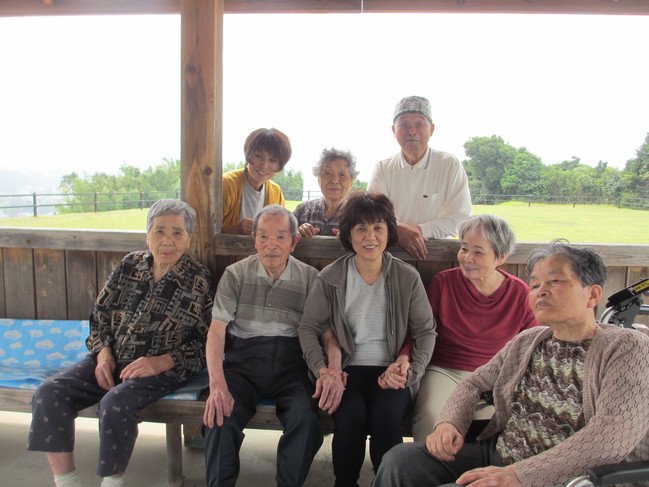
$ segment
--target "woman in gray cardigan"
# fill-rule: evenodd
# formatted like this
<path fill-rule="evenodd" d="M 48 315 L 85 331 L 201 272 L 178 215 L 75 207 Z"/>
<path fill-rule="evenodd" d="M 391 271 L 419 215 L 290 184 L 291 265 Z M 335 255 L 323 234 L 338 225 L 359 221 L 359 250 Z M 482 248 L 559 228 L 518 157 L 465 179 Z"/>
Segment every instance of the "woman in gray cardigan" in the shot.
<path fill-rule="evenodd" d="M 402 422 L 412 406 L 413 395 L 433 351 L 436 336 L 434 319 L 418 272 L 411 266 L 385 252 L 386 247 L 396 244 L 398 239 L 396 221 L 392 204 L 386 196 L 361 192 L 352 195 L 346 204 L 340 222 L 340 240 L 344 248 L 351 251 L 322 270 L 308 295 L 299 329 L 299 335 L 306 362 L 316 379 L 316 395 L 320 395 L 320 407 L 332 413 L 335 426 L 332 449 L 336 487 L 356 486 L 364 459 L 366 437 L 370 435 L 370 454 L 374 470 L 378 468 L 384 453 L 402 441 Z M 340 363 L 327 362 L 322 343 L 328 339 L 325 333 L 330 327 L 339 344 Z M 406 336 L 413 336 L 414 344 L 411 364 L 405 356 L 397 355 Z"/>

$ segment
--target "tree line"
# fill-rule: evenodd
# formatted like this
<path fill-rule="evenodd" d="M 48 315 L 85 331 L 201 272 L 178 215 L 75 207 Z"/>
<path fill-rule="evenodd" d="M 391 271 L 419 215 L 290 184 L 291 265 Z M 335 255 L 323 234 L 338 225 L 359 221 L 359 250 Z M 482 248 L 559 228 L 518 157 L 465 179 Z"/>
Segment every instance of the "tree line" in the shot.
<path fill-rule="evenodd" d="M 462 161 L 468 176 L 473 201 L 482 202 L 485 195 L 546 195 L 565 197 L 649 198 L 649 132 L 644 141 L 637 151 L 635 158 L 628 160 L 623 170 L 609 167 L 607 162 L 599 161 L 595 167 L 584 164 L 577 157 L 555 164 L 546 165 L 541 159 L 523 147 L 517 148 L 505 143 L 502 137 L 495 135 L 488 137 L 473 137 L 463 145 L 468 159 Z M 180 191 L 180 160 L 163 159 L 162 164 L 142 170 L 133 166 L 123 165 L 116 176 L 101 172 L 83 176 L 75 172 L 62 176 L 59 188 L 66 196 L 66 206 L 60 208 L 59 212 L 74 212 L 93 211 L 93 205 L 101 204 L 100 209 L 111 210 L 139 208 L 150 192 L 153 200 L 166 196 L 173 197 Z M 277 174 L 273 179 L 281 188 L 287 200 L 301 200 L 304 189 L 302 170 L 288 169 Z M 243 162 L 224 164 L 224 172 L 244 167 Z M 352 189 L 365 189 L 367 183 L 357 180 Z M 133 193 L 139 193 L 140 197 L 134 198 Z"/>
<path fill-rule="evenodd" d="M 628 160 L 623 170 L 609 167 L 607 162 L 599 161 L 595 167 L 584 164 L 577 157 L 555 164 L 545 165 L 541 159 L 523 147 L 517 148 L 505 143 L 502 137 L 494 135 L 490 137 L 474 137 L 464 144 L 467 159 L 463 161 L 469 180 L 473 200 L 481 200 L 484 195 L 547 195 L 561 197 L 602 197 L 625 198 L 649 198 L 649 132 L 642 145 L 637 151 L 635 158 Z"/>
<path fill-rule="evenodd" d="M 101 172 L 81 177 L 76 171 L 63 176 L 59 185 L 61 192 L 65 194 L 65 205 L 58 208 L 57 213 L 91 212 L 96 210 L 103 211 L 141 208 L 144 201 L 155 200 L 165 197 L 176 197 L 180 190 L 180 160 L 163 159 L 162 163 L 154 167 L 150 167 L 144 170 L 128 165 L 122 165 L 117 176 Z"/>

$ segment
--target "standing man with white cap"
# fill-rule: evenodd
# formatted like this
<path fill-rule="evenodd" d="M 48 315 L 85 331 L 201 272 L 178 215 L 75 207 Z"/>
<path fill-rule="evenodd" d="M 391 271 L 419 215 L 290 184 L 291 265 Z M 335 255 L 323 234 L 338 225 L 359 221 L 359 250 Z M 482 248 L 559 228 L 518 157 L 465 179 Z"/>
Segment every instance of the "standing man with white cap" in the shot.
<path fill-rule="evenodd" d="M 415 259 L 424 260 L 427 254 L 426 241 L 430 238 L 442 238 L 455 235 L 458 224 L 471 214 L 471 200 L 466 172 L 456 156 L 430 148 L 428 142 L 435 129 L 432 119 L 430 104 L 427 99 L 419 96 L 409 96 L 401 100 L 395 108 L 392 130 L 402 150 L 394 157 L 383 160 L 376 165 L 368 185 L 368 191 L 382 193 L 388 196 L 393 202 L 398 223 L 399 244 Z"/>

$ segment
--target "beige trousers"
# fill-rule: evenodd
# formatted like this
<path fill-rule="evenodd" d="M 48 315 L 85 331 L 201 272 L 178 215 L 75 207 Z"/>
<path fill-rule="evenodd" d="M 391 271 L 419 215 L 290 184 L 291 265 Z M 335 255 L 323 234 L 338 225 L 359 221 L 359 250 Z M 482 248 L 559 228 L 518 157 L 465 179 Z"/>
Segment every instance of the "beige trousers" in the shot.
<path fill-rule="evenodd" d="M 433 428 L 445 403 L 460 381 L 469 376 L 471 372 L 452 369 L 429 365 L 421 382 L 413 414 L 413 434 L 415 442 L 423 442 L 429 434 L 433 432 Z M 490 419 L 495 409 L 481 400 L 477 405 L 474 419 Z"/>

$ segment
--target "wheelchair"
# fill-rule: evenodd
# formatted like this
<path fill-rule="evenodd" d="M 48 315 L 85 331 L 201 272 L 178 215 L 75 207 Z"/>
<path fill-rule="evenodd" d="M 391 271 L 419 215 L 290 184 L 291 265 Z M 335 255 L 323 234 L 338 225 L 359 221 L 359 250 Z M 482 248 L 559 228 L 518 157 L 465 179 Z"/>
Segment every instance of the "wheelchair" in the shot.
<path fill-rule="evenodd" d="M 610 296 L 608 299 L 605 311 L 601 314 L 599 322 L 604 323 L 614 324 L 621 327 L 625 327 L 637 329 L 641 331 L 648 331 L 649 326 L 633 323 L 637 315 L 649 315 L 649 304 L 644 304 L 642 298 L 643 294 L 649 296 L 649 278 L 644 278 L 630 286 Z"/>
<path fill-rule="evenodd" d="M 599 322 L 613 324 L 621 327 L 632 328 L 649 335 L 649 327 L 633 322 L 638 315 L 649 315 L 649 305 L 643 303 L 642 295 L 649 296 L 649 278 L 645 278 L 610 296 L 605 309 L 600 318 Z M 576 487 L 601 486 L 625 483 L 636 483 L 649 480 L 649 461 L 640 461 L 638 462 L 625 462 L 614 464 L 597 466 L 590 469 L 587 474 L 574 479 L 565 487 Z"/>

